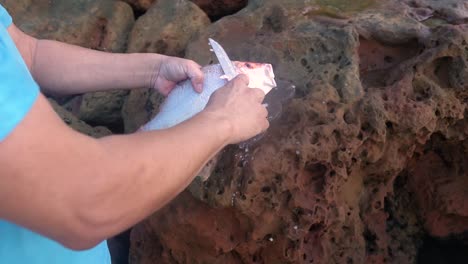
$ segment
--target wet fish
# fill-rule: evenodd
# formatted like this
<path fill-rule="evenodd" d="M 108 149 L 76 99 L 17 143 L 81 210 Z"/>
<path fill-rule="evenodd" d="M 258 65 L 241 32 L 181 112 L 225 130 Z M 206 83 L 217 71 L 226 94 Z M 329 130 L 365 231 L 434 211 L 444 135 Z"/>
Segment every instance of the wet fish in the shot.
<path fill-rule="evenodd" d="M 205 78 L 203 88 L 203 92 L 199 94 L 193 90 L 192 83 L 188 80 L 183 82 L 176 86 L 168 96 L 161 107 L 159 112 L 154 118 L 140 129 L 145 131 L 165 129 L 176 125 L 192 117 L 203 110 L 207 104 L 211 95 L 217 90 L 225 85 L 228 81 L 220 65 L 216 64 L 207 66 L 202 69 Z M 237 69 L 238 73 L 243 73 L 248 75 L 250 80 L 249 85 L 250 88 L 258 88 L 263 90 L 267 94 L 276 87 L 275 76 L 271 64 L 244 62 L 237 62 L 233 62 Z"/>

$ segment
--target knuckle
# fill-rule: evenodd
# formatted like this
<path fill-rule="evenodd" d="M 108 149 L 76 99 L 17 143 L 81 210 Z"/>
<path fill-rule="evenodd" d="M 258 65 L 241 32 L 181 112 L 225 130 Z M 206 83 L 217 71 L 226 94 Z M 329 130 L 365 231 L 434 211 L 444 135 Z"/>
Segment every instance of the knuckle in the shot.
<path fill-rule="evenodd" d="M 253 89 L 258 97 L 263 99 L 265 96 L 265 94 L 263 90 L 256 88 Z"/>
<path fill-rule="evenodd" d="M 265 94 L 261 89 L 255 88 L 249 90 L 252 90 L 253 97 L 258 101 L 261 102 L 263 101 L 265 97 Z"/>
<path fill-rule="evenodd" d="M 244 84 L 242 85 L 248 86 L 249 82 L 249 77 L 245 74 L 239 74 L 234 80 L 236 81 L 234 82 L 239 82 L 239 84 Z"/>

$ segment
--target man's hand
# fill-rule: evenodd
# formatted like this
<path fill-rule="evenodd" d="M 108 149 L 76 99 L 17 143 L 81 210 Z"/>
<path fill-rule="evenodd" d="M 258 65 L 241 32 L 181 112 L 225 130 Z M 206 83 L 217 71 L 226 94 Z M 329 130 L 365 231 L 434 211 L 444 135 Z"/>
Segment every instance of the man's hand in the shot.
<path fill-rule="evenodd" d="M 161 60 L 155 72 L 151 79 L 151 87 L 155 88 L 161 93 L 166 96 L 168 95 L 177 84 L 179 82 L 188 79 L 190 79 L 194 88 L 194 90 L 200 93 L 203 87 L 203 73 L 201 70 L 201 66 L 194 62 L 195 61 L 175 57 L 171 57 L 165 56 Z"/>
<path fill-rule="evenodd" d="M 231 128 L 231 133 L 229 143 L 232 144 L 238 143 L 251 138 L 264 131 L 270 126 L 267 117 L 268 113 L 265 106 L 262 103 L 266 93 L 259 89 L 253 89 L 248 87 L 249 80 L 247 75 L 241 74 L 226 85 L 218 90 L 212 95 L 208 104 L 204 111 L 205 113 L 220 116 L 223 120 L 227 120 Z"/>

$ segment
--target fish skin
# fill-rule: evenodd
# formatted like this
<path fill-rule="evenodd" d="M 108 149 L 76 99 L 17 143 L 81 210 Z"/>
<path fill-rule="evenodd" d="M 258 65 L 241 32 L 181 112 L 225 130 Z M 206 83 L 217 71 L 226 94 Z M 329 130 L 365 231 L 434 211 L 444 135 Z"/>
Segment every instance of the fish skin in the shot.
<path fill-rule="evenodd" d="M 212 94 L 217 90 L 227 84 L 226 78 L 220 64 L 206 66 L 202 68 L 204 75 L 203 91 L 200 93 L 195 92 L 190 80 L 183 81 L 175 87 L 168 96 L 161 107 L 159 113 L 150 121 L 141 128 L 142 131 L 160 130 L 172 127 L 192 117 L 203 110 L 206 106 Z M 243 73 L 248 75 L 250 80 L 249 88 L 260 88 L 266 93 L 276 86 L 273 71 L 271 65 L 267 64 L 244 62 L 234 62 L 239 73 Z M 252 87 L 253 84 L 258 87 Z"/>

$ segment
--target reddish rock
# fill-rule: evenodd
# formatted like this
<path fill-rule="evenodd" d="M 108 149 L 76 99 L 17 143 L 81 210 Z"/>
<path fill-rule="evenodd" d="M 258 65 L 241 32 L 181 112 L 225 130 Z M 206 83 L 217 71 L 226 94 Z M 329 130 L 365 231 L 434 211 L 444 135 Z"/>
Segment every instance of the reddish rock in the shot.
<path fill-rule="evenodd" d="M 207 182 L 191 184 L 190 191 L 193 197 L 176 200 L 167 208 L 182 208 L 190 201 L 196 199 L 194 211 L 204 216 L 192 217 L 189 209 L 183 213 L 178 209 L 161 211 L 136 228 L 132 237 L 132 263 L 212 263 L 218 257 L 236 263 L 414 263 L 425 227 L 433 228 L 430 234 L 440 236 L 466 231 L 464 199 L 465 176 L 422 173 L 412 179 L 419 163 L 414 154 L 431 144 L 434 132 L 459 144 L 468 138 L 466 82 L 462 80 L 468 73 L 466 52 L 468 35 L 466 26 L 448 25 L 430 30 L 415 19 L 406 17 L 402 10 L 409 11 L 411 7 L 394 3 L 374 6 L 338 19 L 314 12 L 323 8 L 300 1 L 283 2 L 274 0 L 268 2 L 256 0 L 240 13 L 218 20 L 189 45 L 186 55 L 202 64 L 215 63 L 215 58 L 206 48 L 206 39 L 211 36 L 223 45 L 232 59 L 272 63 L 278 79 L 290 80 L 297 85 L 297 97 L 287 104 L 280 119 L 273 123 L 267 135 L 247 152 L 234 146 L 227 149 Z M 421 203 L 424 198 L 412 197 L 412 180 L 429 181 L 439 179 L 447 183 L 436 188 L 432 201 Z M 226 234 L 232 233 L 231 223 L 238 221 L 234 245 L 227 243 L 225 237 L 219 236 L 214 228 L 208 231 L 204 222 L 213 223 L 213 218 L 218 223 L 228 223 Z M 189 246 L 180 242 L 196 236 L 200 242 Z M 464 159 L 448 160 L 449 167 L 458 166 Z M 421 190 L 433 190 L 434 186 L 429 184 Z M 430 216 L 427 224 L 420 213 Z M 442 225 L 437 231 L 432 223 Z"/>
<path fill-rule="evenodd" d="M 131 262 L 144 264 L 157 263 L 226 263 L 239 263 L 239 256 L 231 252 L 239 243 L 245 239 L 245 234 L 250 228 L 245 218 L 232 209 L 226 208 L 211 208 L 206 204 L 193 198 L 189 193 L 183 193 L 177 198 L 175 203 L 170 204 L 161 210 L 145 223 L 133 229 L 132 234 L 132 242 L 142 246 L 134 249 L 139 253 L 131 255 Z M 153 238 L 151 242 L 146 239 L 151 232 Z M 197 254 L 191 254 L 192 250 L 196 250 Z M 178 223 L 175 229 L 173 223 Z M 156 224 L 158 229 L 153 229 Z"/>
<path fill-rule="evenodd" d="M 438 237 L 447 237 L 461 234 L 468 230 L 468 163 L 468 141 L 459 142 L 457 141 L 448 141 L 437 134 L 424 151 L 413 159 L 408 166 L 409 180 L 411 189 L 416 195 L 416 199 L 420 208 L 421 219 L 423 220 L 424 226 L 430 235 Z"/>

